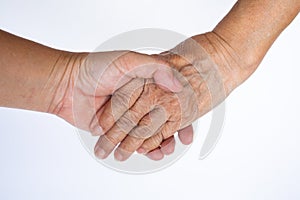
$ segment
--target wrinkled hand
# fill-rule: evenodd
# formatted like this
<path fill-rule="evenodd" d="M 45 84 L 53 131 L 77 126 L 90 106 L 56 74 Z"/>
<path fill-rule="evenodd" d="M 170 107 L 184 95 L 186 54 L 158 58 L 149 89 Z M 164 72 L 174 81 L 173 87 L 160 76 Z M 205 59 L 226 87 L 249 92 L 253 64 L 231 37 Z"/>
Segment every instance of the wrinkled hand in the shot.
<path fill-rule="evenodd" d="M 106 134 L 100 137 L 95 151 L 97 156 L 104 159 L 115 147 L 118 143 L 122 141 L 116 152 L 116 158 L 119 160 L 126 160 L 145 140 L 153 135 L 157 132 L 155 140 L 155 145 L 151 141 L 147 142 L 153 146 L 147 146 L 152 149 L 157 147 L 164 139 L 168 139 L 176 131 L 180 128 L 181 122 L 183 120 L 186 121 L 187 115 L 181 120 L 182 114 L 180 107 L 182 103 L 180 99 L 191 97 L 192 98 L 193 94 L 189 89 L 189 87 L 184 87 L 184 92 L 178 93 L 178 96 L 174 93 L 167 93 L 156 85 L 149 79 L 134 79 L 117 91 L 114 94 L 102 114 L 103 118 L 100 118 L 100 124 Z M 192 102 L 191 106 L 184 105 L 183 109 L 190 109 L 185 113 L 190 113 L 194 110 L 198 110 Z M 104 150 L 105 154 L 101 154 Z M 114 122 L 118 119 L 116 123 Z"/>
<path fill-rule="evenodd" d="M 163 157 L 163 147 L 168 145 L 168 153 L 172 153 L 174 146 L 174 141 L 173 134 L 178 130 L 182 129 L 186 132 L 191 132 L 190 124 L 195 120 L 223 101 L 226 97 L 240 82 L 236 77 L 241 77 L 241 70 L 232 64 L 222 61 L 221 65 L 216 65 L 216 61 L 220 62 L 213 53 L 207 53 L 202 46 L 199 46 L 199 42 L 190 39 L 180 44 L 169 52 L 157 56 L 157 57 L 170 63 L 178 73 L 176 75 L 184 86 L 183 90 L 179 93 L 174 93 L 166 92 L 155 85 L 153 85 L 151 80 L 136 79 L 116 91 L 102 113 L 104 117 L 99 119 L 99 123 L 103 128 L 105 135 L 101 136 L 95 148 L 95 154 L 101 158 L 106 158 L 113 150 L 118 145 L 115 151 L 115 158 L 121 161 L 126 160 L 136 149 L 140 153 L 146 153 L 150 158 L 158 160 Z M 167 144 L 159 148 L 164 140 Z M 231 57 L 227 55 L 227 60 Z M 190 136 L 187 140 L 191 140 Z"/>
<path fill-rule="evenodd" d="M 161 60 L 156 59 L 155 57 L 133 52 L 121 51 L 115 51 L 113 52 L 106 52 L 86 54 L 76 54 L 76 56 L 69 61 L 69 65 L 66 69 L 65 74 L 61 81 L 60 87 L 56 92 L 56 96 L 53 104 L 55 104 L 54 108 L 52 112 L 79 128 L 90 132 L 94 135 L 101 135 L 103 132 L 98 123 L 98 117 L 102 117 L 103 107 L 110 98 L 114 91 L 134 78 L 140 77 L 147 78 L 154 78 L 155 82 L 165 89 L 175 92 L 181 91 L 182 87 L 178 81 L 174 77 L 167 63 Z"/>

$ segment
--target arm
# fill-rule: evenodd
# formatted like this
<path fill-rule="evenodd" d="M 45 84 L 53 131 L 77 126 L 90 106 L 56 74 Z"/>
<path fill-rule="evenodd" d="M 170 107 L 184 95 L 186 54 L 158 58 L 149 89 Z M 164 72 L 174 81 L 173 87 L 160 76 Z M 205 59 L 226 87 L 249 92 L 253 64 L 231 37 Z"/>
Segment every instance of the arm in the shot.
<path fill-rule="evenodd" d="M 59 85 L 67 82 L 63 79 L 70 75 L 71 69 L 66 67 L 75 60 L 71 53 L 57 50 L 20 38 L 0 30 L 0 72 L 1 76 L 0 83 L 0 91 L 1 95 L 0 102 L 0 106 L 6 107 L 26 109 L 31 110 L 45 112 L 51 112 L 52 107 L 51 104 L 55 105 L 55 94 L 61 90 L 65 89 L 67 85 Z"/>
<path fill-rule="evenodd" d="M 259 65 L 266 53 L 279 35 L 292 21 L 296 17 L 300 10 L 300 0 L 239 0 L 232 9 L 214 29 L 212 32 L 195 36 L 192 38 L 199 42 L 212 57 L 217 64 L 221 66 L 231 66 L 237 68 L 241 68 L 242 73 L 238 82 L 238 84 L 242 83 L 245 79 L 251 75 Z"/>
<path fill-rule="evenodd" d="M 101 116 L 101 109 L 114 91 L 131 80 L 136 77 L 149 78 L 154 78 L 156 83 L 163 86 L 171 91 L 176 92 L 180 91 L 182 87 L 178 81 L 174 77 L 168 63 L 147 55 L 126 51 L 119 51 L 92 53 L 79 53 L 67 52 L 53 49 L 13 35 L 0 30 L 0 90 L 1 94 L 0 101 L 0 106 L 7 107 L 24 109 L 49 113 L 57 115 L 79 128 L 92 132 L 94 134 L 101 134 L 101 130 L 95 117 L 96 113 Z"/>

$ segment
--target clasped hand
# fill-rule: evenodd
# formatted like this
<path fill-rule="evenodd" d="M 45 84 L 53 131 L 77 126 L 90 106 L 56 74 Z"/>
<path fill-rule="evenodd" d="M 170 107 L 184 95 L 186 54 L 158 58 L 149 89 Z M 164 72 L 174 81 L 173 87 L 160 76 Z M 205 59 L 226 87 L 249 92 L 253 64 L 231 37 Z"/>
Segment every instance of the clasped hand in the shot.
<path fill-rule="evenodd" d="M 179 92 L 173 92 L 167 91 L 158 85 L 153 83 L 152 79 L 144 79 L 140 78 L 134 79 L 116 91 L 104 107 L 103 112 L 98 117 L 100 126 L 102 127 L 105 134 L 101 136 L 95 148 L 95 154 L 100 158 L 106 158 L 115 148 L 114 155 L 117 160 L 123 161 L 130 157 L 130 155 L 136 151 L 148 155 L 151 159 L 158 160 L 174 151 L 175 140 L 173 135 L 177 131 L 183 144 L 191 144 L 193 135 L 192 122 L 210 110 L 226 97 L 222 79 L 223 75 L 219 72 L 217 67 L 201 46 L 190 39 L 182 43 L 173 49 L 160 55 L 155 56 L 156 59 L 165 61 L 173 70 L 175 77 L 183 84 L 183 89 Z M 194 50 L 188 53 L 188 49 Z"/>
<path fill-rule="evenodd" d="M 182 144 L 191 144 L 193 136 L 192 122 L 209 111 L 224 99 L 230 91 L 224 84 L 224 80 L 230 80 L 234 70 L 224 70 L 217 66 L 212 58 L 195 40 L 190 39 L 183 42 L 170 51 L 157 55 L 148 55 L 132 52 L 120 51 L 86 54 L 81 54 L 75 59 L 66 92 L 57 109 L 56 114 L 79 128 L 89 131 L 95 136 L 100 136 L 95 148 L 95 154 L 98 158 L 105 159 L 115 148 L 114 155 L 117 160 L 123 161 L 129 158 L 131 154 L 135 152 L 146 154 L 151 159 L 158 160 L 173 152 L 175 145 L 174 135 L 177 131 Z M 233 86 L 232 81 L 226 83 Z"/>

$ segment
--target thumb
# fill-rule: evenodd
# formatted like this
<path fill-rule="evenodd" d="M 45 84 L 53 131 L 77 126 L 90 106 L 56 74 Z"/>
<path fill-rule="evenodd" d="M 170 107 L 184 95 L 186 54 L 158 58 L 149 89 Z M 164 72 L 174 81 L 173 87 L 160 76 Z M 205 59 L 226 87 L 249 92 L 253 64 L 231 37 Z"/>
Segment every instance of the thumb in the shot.
<path fill-rule="evenodd" d="M 154 80 L 158 85 L 164 89 L 166 88 L 166 89 L 171 91 L 174 92 L 180 92 L 183 88 L 182 84 L 179 81 L 174 75 L 171 69 L 170 68 L 168 69 L 167 70 L 158 68 L 156 72 L 155 72 L 153 76 Z"/>
<path fill-rule="evenodd" d="M 175 77 L 174 70 L 170 67 L 169 63 L 161 59 L 160 59 L 156 56 L 151 56 L 134 52 L 134 54 L 130 54 L 136 58 L 134 58 L 134 62 L 132 62 L 128 65 L 124 71 L 128 73 L 127 75 L 128 75 L 132 78 L 153 78 L 156 84 L 158 84 L 161 88 L 174 92 L 178 92 L 182 91 L 183 87 L 179 80 Z"/>
<path fill-rule="evenodd" d="M 102 70 L 100 79 L 95 79 L 100 81 L 99 85 L 102 85 L 100 94 L 102 95 L 111 94 L 134 78 L 153 78 L 156 84 L 160 87 L 166 90 L 173 92 L 180 92 L 183 88 L 182 84 L 179 81 L 175 76 L 173 72 L 172 67 L 170 67 L 169 63 L 158 58 L 157 57 L 139 53 L 135 52 L 118 51 L 116 52 L 107 52 L 104 56 L 107 61 L 104 63 L 113 63 L 113 65 L 107 65 L 106 69 Z M 98 68 L 94 66 L 95 69 L 99 69 Z"/>

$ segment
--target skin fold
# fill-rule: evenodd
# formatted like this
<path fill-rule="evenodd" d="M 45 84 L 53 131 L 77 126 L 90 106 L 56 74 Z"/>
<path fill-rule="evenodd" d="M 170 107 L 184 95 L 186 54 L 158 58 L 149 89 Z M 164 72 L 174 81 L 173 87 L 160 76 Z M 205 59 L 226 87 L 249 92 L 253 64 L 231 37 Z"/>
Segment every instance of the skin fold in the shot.
<path fill-rule="evenodd" d="M 117 160 L 124 161 L 136 150 L 140 153 L 145 153 L 149 157 L 158 160 L 163 158 L 164 152 L 172 153 L 175 143 L 173 135 L 179 129 L 187 127 L 195 120 L 210 110 L 224 99 L 237 87 L 242 83 L 255 71 L 270 47 L 279 35 L 297 15 L 300 9 L 300 0 L 277 1 L 263 0 L 239 0 L 228 14 L 216 27 L 213 31 L 203 34 L 194 36 L 180 44 L 170 51 L 156 56 L 167 61 L 178 72 L 177 76 L 184 86 L 183 91 L 177 94 L 163 93 L 160 88 L 154 87 L 146 81 L 142 91 L 133 94 L 138 97 L 134 104 L 119 103 L 123 101 L 128 102 L 128 97 L 113 101 L 114 97 L 107 103 L 104 113 L 105 118 L 99 118 L 99 124 L 104 127 L 105 135 L 101 136 L 95 148 L 95 154 L 100 158 L 106 158 L 117 145 L 114 155 Z M 113 95 L 120 93 L 127 93 L 126 88 L 122 88 Z M 160 116 L 151 112 L 162 109 Z M 160 145 L 164 140 L 168 140 L 168 145 Z M 142 131 L 136 131 L 147 129 L 147 134 Z M 128 120 L 132 123 L 122 123 Z"/>

